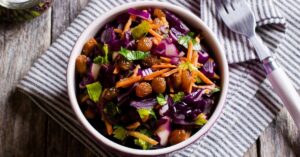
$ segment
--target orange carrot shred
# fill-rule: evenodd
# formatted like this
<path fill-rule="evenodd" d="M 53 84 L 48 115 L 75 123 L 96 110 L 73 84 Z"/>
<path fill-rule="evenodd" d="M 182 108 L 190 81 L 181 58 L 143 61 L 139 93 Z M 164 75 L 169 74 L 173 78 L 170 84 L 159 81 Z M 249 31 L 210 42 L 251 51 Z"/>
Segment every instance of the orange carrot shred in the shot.
<path fill-rule="evenodd" d="M 153 69 L 166 68 L 176 68 L 177 66 L 176 65 L 168 64 L 160 63 L 162 64 L 156 64 L 152 66 Z"/>
<path fill-rule="evenodd" d="M 197 70 L 197 73 L 201 80 L 203 80 L 206 84 L 213 85 L 214 83 L 201 72 Z"/>
<path fill-rule="evenodd" d="M 157 145 L 159 143 L 157 141 L 139 132 L 135 131 L 128 131 L 128 135 L 132 136 L 136 138 L 141 139 L 153 145 Z"/>
<path fill-rule="evenodd" d="M 118 66 L 115 66 L 113 73 L 114 74 L 118 74 L 120 70 Z"/>
<path fill-rule="evenodd" d="M 148 32 L 155 37 L 161 40 L 162 39 L 164 38 L 159 34 L 158 33 L 151 29 L 150 28 Z"/>
<path fill-rule="evenodd" d="M 134 76 L 132 77 L 131 77 L 121 80 L 116 83 L 116 87 L 118 88 L 122 87 L 126 87 L 135 83 L 136 82 L 140 81 L 141 80 L 141 76 Z"/>
<path fill-rule="evenodd" d="M 134 123 L 127 126 L 126 129 L 133 130 L 131 129 L 135 129 L 140 126 L 140 121 L 139 123 L 138 121 Z"/>
<path fill-rule="evenodd" d="M 151 28 L 153 29 L 157 29 L 161 27 L 160 26 L 159 24 L 151 24 Z"/>
<path fill-rule="evenodd" d="M 131 25 L 134 18 L 132 15 L 131 15 L 128 20 L 124 27 L 122 34 L 122 38 L 124 36 L 125 32 L 127 32 L 130 28 Z"/>
<path fill-rule="evenodd" d="M 160 59 L 168 63 L 171 62 L 171 59 L 166 57 L 160 57 Z"/>
<path fill-rule="evenodd" d="M 172 70 L 171 70 L 161 75 L 163 77 L 167 77 L 179 71 L 179 68 L 177 68 Z"/>
<path fill-rule="evenodd" d="M 132 77 L 133 76 L 137 76 L 139 68 L 140 68 L 140 65 L 137 65 L 134 70 L 133 73 Z"/>
<path fill-rule="evenodd" d="M 114 32 L 121 34 L 123 31 L 120 29 L 114 29 Z"/>
<path fill-rule="evenodd" d="M 188 48 L 187 57 L 187 61 L 191 61 L 193 50 L 193 44 L 191 40 L 190 40 L 188 44 Z"/>
<path fill-rule="evenodd" d="M 150 80 L 154 79 L 154 78 L 159 76 L 168 71 L 170 70 L 168 69 L 161 69 L 163 70 L 159 70 L 152 73 L 144 77 L 144 80 L 148 80 L 146 81 Z"/>
<path fill-rule="evenodd" d="M 103 115 L 102 117 L 103 122 L 104 121 L 108 135 L 111 135 L 113 133 L 113 129 L 112 126 Z"/>
<path fill-rule="evenodd" d="M 154 45 L 158 45 L 159 44 L 159 40 L 158 39 L 154 37 L 152 40 L 152 41 Z"/>
<path fill-rule="evenodd" d="M 192 61 L 191 61 L 193 65 L 197 66 L 198 60 L 198 56 L 199 58 L 198 52 L 194 51 L 193 50 L 193 54 Z"/>

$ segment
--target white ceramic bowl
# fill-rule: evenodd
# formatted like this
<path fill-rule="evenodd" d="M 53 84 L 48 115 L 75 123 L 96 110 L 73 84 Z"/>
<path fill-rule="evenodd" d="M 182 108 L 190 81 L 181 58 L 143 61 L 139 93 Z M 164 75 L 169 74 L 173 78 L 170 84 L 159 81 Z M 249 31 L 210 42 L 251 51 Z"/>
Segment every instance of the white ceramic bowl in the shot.
<path fill-rule="evenodd" d="M 221 113 L 225 103 L 225 99 L 228 87 L 228 81 L 229 77 L 228 66 L 224 53 L 220 45 L 212 31 L 203 23 L 204 22 L 188 10 L 176 6 L 169 3 L 161 2 L 151 2 L 145 1 L 143 2 L 134 2 L 130 3 L 117 7 L 110 11 L 95 19 L 86 29 L 81 35 L 77 41 L 74 47 L 70 57 L 67 72 L 67 78 L 68 92 L 71 105 L 77 117 L 81 124 L 85 127 L 86 131 L 94 136 L 96 141 L 101 143 L 108 148 L 115 150 L 124 155 L 155 156 L 166 154 L 183 148 L 191 144 L 197 140 L 205 135 L 213 125 Z M 199 30 L 203 30 L 204 38 L 208 45 L 213 51 L 216 60 L 221 74 L 221 89 L 222 89 L 220 98 L 216 108 L 212 115 L 209 119 L 207 123 L 196 133 L 188 139 L 178 144 L 171 146 L 159 149 L 151 150 L 142 150 L 130 148 L 116 143 L 108 139 L 96 130 L 88 121 L 83 114 L 80 108 L 76 98 L 75 83 L 75 61 L 77 56 L 80 55 L 82 49 L 87 40 L 95 36 L 96 33 L 107 23 L 114 19 L 118 15 L 123 12 L 125 12 L 130 8 L 146 8 L 148 7 L 152 7 L 168 9 L 177 15 L 189 26 L 191 26 Z"/>

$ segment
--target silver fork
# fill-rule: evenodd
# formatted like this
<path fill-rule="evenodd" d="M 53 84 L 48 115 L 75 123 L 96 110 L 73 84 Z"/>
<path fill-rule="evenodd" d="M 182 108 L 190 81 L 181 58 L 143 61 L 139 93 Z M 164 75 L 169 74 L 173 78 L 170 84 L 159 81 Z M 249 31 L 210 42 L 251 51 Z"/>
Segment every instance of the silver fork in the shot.
<path fill-rule="evenodd" d="M 300 97 L 295 89 L 292 84 L 290 80 L 285 73 L 279 66 L 274 58 L 271 54 L 269 49 L 263 44 L 261 39 L 257 36 L 255 31 L 256 25 L 254 14 L 253 14 L 251 9 L 245 1 L 246 0 L 215 0 L 217 9 L 218 12 L 224 22 L 230 30 L 236 33 L 241 34 L 247 37 L 254 47 L 259 58 L 262 63 L 268 79 L 271 83 L 274 90 L 281 99 L 285 105 L 297 126 L 300 130 Z"/>

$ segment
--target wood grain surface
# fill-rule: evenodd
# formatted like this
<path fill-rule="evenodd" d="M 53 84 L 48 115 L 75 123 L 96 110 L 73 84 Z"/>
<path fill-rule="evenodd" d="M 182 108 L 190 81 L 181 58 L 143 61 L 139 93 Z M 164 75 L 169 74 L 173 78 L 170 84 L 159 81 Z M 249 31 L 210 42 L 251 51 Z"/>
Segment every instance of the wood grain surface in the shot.
<path fill-rule="evenodd" d="M 15 91 L 15 87 L 19 80 L 26 74 L 34 60 L 44 52 L 49 46 L 69 25 L 79 12 L 86 4 L 88 0 L 55 0 L 52 8 L 42 15 L 42 16 L 27 22 L 13 25 L 5 24 L 0 25 L 0 157 L 89 157 L 94 156 L 92 153 L 61 127 L 46 115 L 25 96 Z M 276 118 L 253 145 L 244 156 L 247 157 L 295 157 L 300 156 L 300 135 L 291 118 L 284 108 Z"/>

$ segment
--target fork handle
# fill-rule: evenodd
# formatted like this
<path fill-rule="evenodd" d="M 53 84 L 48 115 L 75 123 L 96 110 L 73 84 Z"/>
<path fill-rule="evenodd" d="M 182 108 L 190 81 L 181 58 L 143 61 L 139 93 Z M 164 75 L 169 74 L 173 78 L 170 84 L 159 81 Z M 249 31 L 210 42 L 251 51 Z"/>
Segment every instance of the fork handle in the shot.
<path fill-rule="evenodd" d="M 293 86 L 290 80 L 286 74 L 279 66 L 276 62 L 276 61 L 273 57 L 269 57 L 263 60 L 263 64 L 265 71 L 266 71 L 268 80 L 271 82 L 273 88 L 277 94 L 281 99 L 289 112 L 298 128 L 299 130 L 300 128 L 300 97 L 296 90 Z"/>

